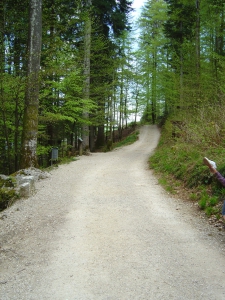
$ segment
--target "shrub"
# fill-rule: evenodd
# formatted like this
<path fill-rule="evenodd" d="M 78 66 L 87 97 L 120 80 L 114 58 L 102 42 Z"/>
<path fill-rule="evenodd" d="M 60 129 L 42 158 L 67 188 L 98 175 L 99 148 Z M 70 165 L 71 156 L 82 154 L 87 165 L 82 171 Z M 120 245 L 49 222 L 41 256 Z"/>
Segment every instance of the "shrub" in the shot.
<path fill-rule="evenodd" d="M 198 204 L 200 208 L 200 209 L 204 210 L 206 207 L 207 201 L 206 197 L 202 197 L 199 201 Z"/>
<path fill-rule="evenodd" d="M 185 117 L 178 113 L 174 116 L 169 116 L 162 127 L 160 140 L 155 152 L 149 159 L 150 167 L 163 176 L 171 176 L 173 184 L 178 179 L 190 192 L 190 200 L 198 202 L 199 208 L 205 211 L 207 215 L 215 214 L 217 218 L 220 214 L 221 206 L 218 199 L 225 199 L 225 188 L 210 174 L 209 170 L 203 163 L 203 157 L 205 156 L 217 163 L 218 170 L 224 177 L 225 173 L 225 131 L 223 107 L 220 107 L 214 110 L 210 107 L 204 106 L 194 111 L 185 111 Z M 166 189 L 168 187 L 164 185 Z"/>
<path fill-rule="evenodd" d="M 14 200 L 17 196 L 16 192 L 15 191 L 15 190 L 3 188 L 0 188 L 0 211 L 4 210 L 5 209 L 9 206 L 9 204 L 13 202 L 13 198 Z"/>
<path fill-rule="evenodd" d="M 214 205 L 218 204 L 218 197 L 214 196 L 210 198 L 209 201 L 208 205 L 211 206 L 216 206 Z"/>

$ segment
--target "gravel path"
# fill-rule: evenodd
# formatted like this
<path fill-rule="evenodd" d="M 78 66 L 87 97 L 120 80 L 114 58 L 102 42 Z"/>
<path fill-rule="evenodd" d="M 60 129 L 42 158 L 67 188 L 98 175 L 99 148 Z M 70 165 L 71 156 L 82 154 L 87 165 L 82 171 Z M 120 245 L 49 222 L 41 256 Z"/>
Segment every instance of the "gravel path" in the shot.
<path fill-rule="evenodd" d="M 82 157 L 77 161 L 53 170 L 49 178 L 37 182 L 37 193 L 28 199 L 19 201 L 0 214 L 0 299 L 31 300 L 122 300 L 135 299 L 155 300 L 159 299 L 194 300 L 225 300 L 225 239 L 224 232 L 220 232 L 201 219 L 191 204 L 178 199 L 171 198 L 158 184 L 147 163 L 148 157 L 158 144 L 159 130 L 154 126 L 144 126 L 141 130 L 139 140 L 132 145 L 107 153 L 98 153 Z"/>

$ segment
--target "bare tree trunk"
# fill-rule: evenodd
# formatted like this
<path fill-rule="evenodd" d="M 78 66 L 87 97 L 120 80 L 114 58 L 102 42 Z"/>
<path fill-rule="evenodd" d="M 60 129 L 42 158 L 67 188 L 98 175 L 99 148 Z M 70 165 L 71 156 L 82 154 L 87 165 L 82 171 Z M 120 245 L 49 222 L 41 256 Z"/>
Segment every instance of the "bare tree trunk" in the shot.
<path fill-rule="evenodd" d="M 134 122 L 136 126 L 137 121 L 137 117 L 139 105 L 139 103 L 138 99 L 139 95 L 138 85 L 136 82 L 136 86 L 135 91 L 136 89 L 135 94 L 135 115 Z"/>
<path fill-rule="evenodd" d="M 90 148 L 90 151 L 93 152 L 95 151 L 95 128 L 92 124 L 90 127 L 90 137 L 89 142 L 90 140 L 90 146 L 89 144 Z"/>
<path fill-rule="evenodd" d="M 28 50 L 28 59 L 27 80 L 27 84 L 25 98 L 25 106 L 23 126 L 21 157 L 20 167 L 23 168 L 33 167 L 37 167 L 38 162 L 36 153 L 37 147 L 38 121 L 39 97 L 39 80 L 40 58 L 41 53 L 42 31 L 42 0 L 30 0 L 30 8 L 29 27 Z"/>
<path fill-rule="evenodd" d="M 156 80 L 157 68 L 157 51 L 158 50 L 154 49 L 153 59 L 153 63 L 152 78 L 152 110 L 152 123 L 155 124 L 156 122 L 156 118 L 157 114 L 156 109 L 156 105 L 157 101 L 156 96 L 156 86 L 157 78 Z"/>
<path fill-rule="evenodd" d="M 84 99 L 89 99 L 90 93 L 90 62 L 91 42 L 91 21 L 90 8 L 92 4 L 92 0 L 86 0 L 86 6 L 88 11 L 88 15 L 86 21 L 85 27 L 84 46 L 84 84 L 83 95 Z M 89 150 L 90 146 L 89 145 L 89 127 L 88 123 L 89 119 L 89 115 L 88 112 L 84 111 L 83 115 L 87 122 L 83 127 L 82 129 L 83 149 L 90 151 Z"/>

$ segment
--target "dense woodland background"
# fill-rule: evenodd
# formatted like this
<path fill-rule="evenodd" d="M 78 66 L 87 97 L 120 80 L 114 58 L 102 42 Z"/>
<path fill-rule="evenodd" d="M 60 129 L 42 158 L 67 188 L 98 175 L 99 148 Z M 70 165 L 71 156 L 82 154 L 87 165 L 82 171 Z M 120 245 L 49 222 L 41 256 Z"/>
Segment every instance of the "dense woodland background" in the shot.
<path fill-rule="evenodd" d="M 224 104 L 225 86 L 225 19 L 224 15 L 225 5 L 223 0 L 146 0 L 139 19 L 136 23 L 132 18 L 132 1 L 124 0 L 76 0 L 72 1 L 56 0 L 6 0 L 0 2 L 0 46 L 0 113 L 0 173 L 10 174 L 21 168 L 33 166 L 45 167 L 51 164 L 51 149 L 57 146 L 60 156 L 73 155 L 78 151 L 79 142 L 82 138 L 83 151 L 96 151 L 122 138 L 124 130 L 140 121 L 155 124 L 163 124 L 166 135 L 166 143 L 175 149 L 177 143 L 195 146 L 202 155 L 208 149 L 223 149 L 225 140 Z"/>

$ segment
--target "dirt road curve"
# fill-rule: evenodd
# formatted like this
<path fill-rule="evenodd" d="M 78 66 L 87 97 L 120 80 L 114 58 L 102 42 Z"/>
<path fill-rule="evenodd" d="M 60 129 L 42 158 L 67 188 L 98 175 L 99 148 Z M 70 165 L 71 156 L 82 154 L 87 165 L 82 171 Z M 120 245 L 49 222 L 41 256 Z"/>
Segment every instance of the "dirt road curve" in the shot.
<path fill-rule="evenodd" d="M 20 201 L 0 215 L 0 252 L 1 256 L 0 277 L 0 300 L 46 300 L 134 300 L 138 299 L 147 300 L 167 299 L 186 300 L 225 300 L 225 241 L 224 232 L 219 232 L 197 216 L 192 206 L 178 199 L 171 198 L 157 183 L 156 179 L 148 168 L 147 159 L 158 143 L 159 135 L 158 127 L 146 126 L 141 129 L 140 138 L 135 144 L 107 153 L 97 153 L 90 156 L 83 156 L 79 160 L 68 165 L 64 165 L 53 171 L 51 177 L 37 183 L 37 193 L 28 199 Z"/>

